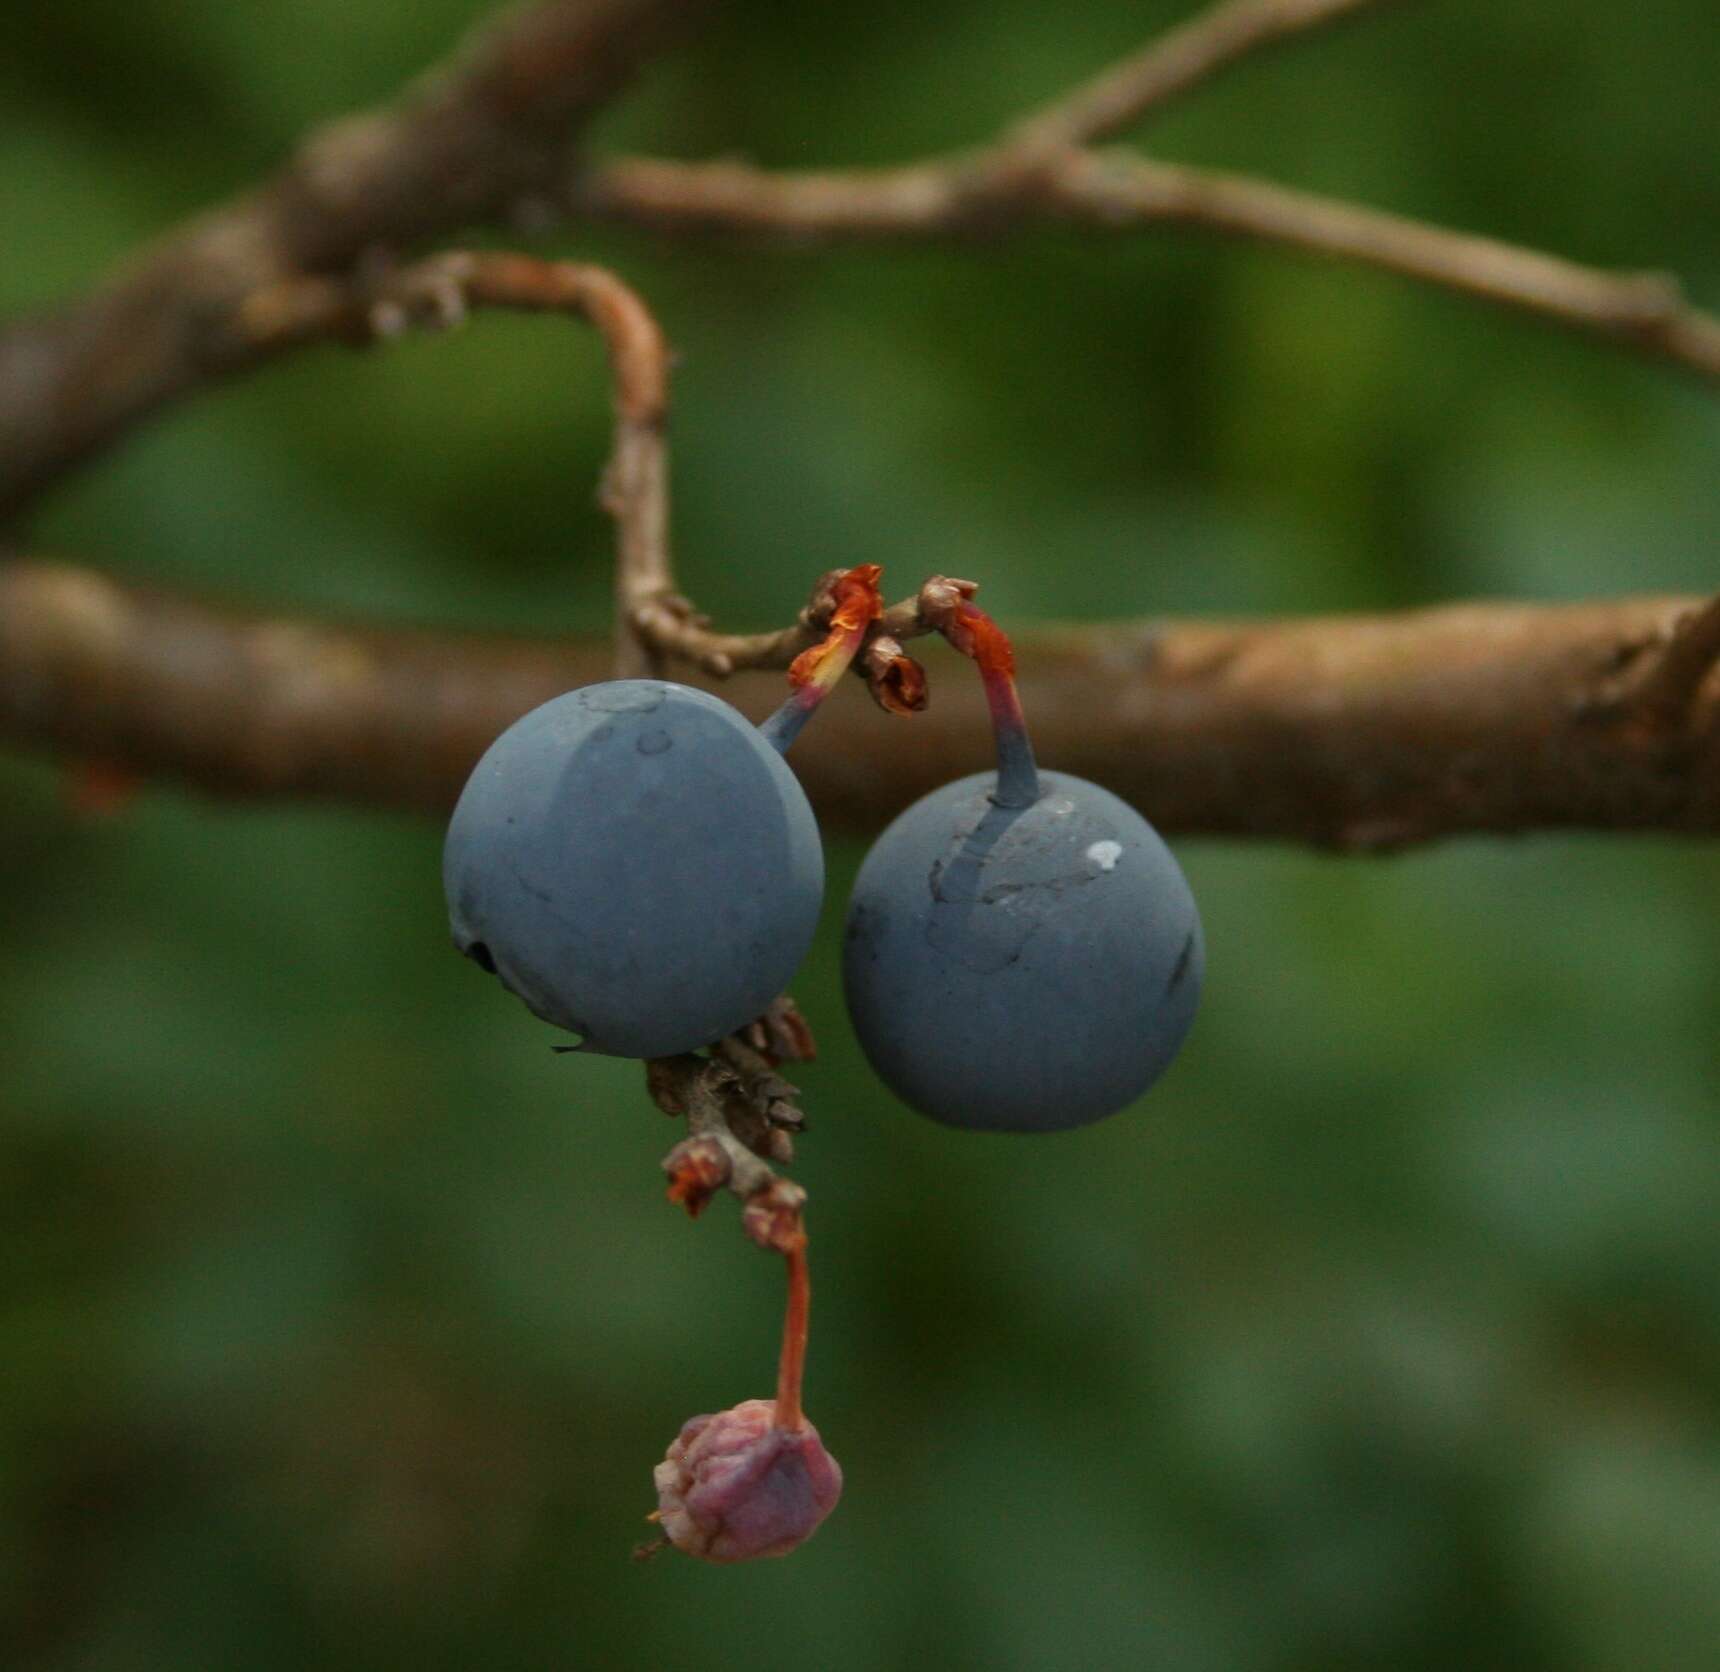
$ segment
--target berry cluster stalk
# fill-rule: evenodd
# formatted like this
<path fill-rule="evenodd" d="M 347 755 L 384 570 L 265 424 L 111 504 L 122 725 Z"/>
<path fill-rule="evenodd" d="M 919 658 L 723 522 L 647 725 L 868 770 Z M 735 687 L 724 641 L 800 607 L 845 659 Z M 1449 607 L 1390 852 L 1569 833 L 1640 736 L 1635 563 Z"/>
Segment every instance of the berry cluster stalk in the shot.
<path fill-rule="evenodd" d="M 792 1432 L 806 1426 L 801 1399 L 808 1330 L 810 1299 L 810 1282 L 805 1250 L 805 1237 L 802 1233 L 786 1251 L 788 1291 L 775 1401 L 774 1427 Z"/>

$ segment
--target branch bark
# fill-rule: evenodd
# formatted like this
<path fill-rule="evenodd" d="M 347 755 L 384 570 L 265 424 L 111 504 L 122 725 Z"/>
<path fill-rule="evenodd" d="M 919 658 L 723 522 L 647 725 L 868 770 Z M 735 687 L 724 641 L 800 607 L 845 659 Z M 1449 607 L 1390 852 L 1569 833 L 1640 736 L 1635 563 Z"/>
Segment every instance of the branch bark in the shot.
<path fill-rule="evenodd" d="M 1356 850 L 1394 848 L 1449 835 L 1559 829 L 1720 834 L 1720 700 L 1711 659 L 1692 677 L 1691 644 L 1709 645 L 1713 610 L 1698 598 L 1648 597 L 1575 605 L 1472 604 L 1410 613 L 1269 623 L 1125 623 L 1022 634 L 1018 678 L 1042 759 L 1113 787 L 1170 832 L 1286 839 Z M 0 734 L 16 744 L 123 764 L 224 794 L 332 798 L 358 805 L 446 810 L 482 748 L 518 714 L 569 687 L 609 676 L 605 644 L 357 628 L 240 612 L 135 589 L 77 567 L 21 561 L 0 567 Z M 989 727 L 977 681 L 934 664 L 932 709 L 910 720 L 888 720 L 855 694 L 830 704 L 795 761 L 823 818 L 846 829 L 872 830 L 923 792 L 992 760 Z M 724 692 L 756 718 L 774 706 L 781 688 L 761 679 Z M 1673 725 L 1661 710 L 1669 656 L 1684 703 Z M 1644 724 L 1639 692 L 1650 697 L 1653 724 Z"/>

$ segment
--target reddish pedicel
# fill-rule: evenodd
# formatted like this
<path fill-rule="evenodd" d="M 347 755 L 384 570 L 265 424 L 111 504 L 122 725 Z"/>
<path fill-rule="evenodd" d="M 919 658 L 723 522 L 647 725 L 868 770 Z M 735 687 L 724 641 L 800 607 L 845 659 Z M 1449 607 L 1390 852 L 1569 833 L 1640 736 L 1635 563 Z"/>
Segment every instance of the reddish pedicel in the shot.
<path fill-rule="evenodd" d="M 660 1504 L 654 1516 L 668 1541 L 688 1555 L 719 1564 L 786 1555 L 810 1536 L 837 1505 L 843 1473 L 800 1408 L 810 1300 L 804 1233 L 797 1223 L 784 1248 L 788 1275 L 788 1295 L 776 1398 L 747 1400 L 731 1409 L 687 1421 L 653 1474 Z"/>
<path fill-rule="evenodd" d="M 825 638 L 796 657 L 787 672 L 792 695 L 761 726 L 761 732 L 780 752 L 787 752 L 807 719 L 840 680 L 864 642 L 873 622 L 882 614 L 883 607 L 878 585 L 882 570 L 877 564 L 862 564 L 841 573 L 829 585 L 833 601 Z"/>

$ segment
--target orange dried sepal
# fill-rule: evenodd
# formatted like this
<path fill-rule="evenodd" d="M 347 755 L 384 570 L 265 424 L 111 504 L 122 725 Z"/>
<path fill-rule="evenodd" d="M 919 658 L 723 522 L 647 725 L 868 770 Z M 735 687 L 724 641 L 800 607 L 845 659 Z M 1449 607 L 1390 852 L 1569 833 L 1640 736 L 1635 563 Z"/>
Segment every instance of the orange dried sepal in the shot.
<path fill-rule="evenodd" d="M 693 1138 L 676 1145 L 664 1159 L 663 1166 L 670 1179 L 666 1195 L 671 1202 L 684 1206 L 690 1217 L 695 1218 L 727 1182 L 731 1172 L 731 1162 L 719 1142 L 709 1138 Z"/>
<path fill-rule="evenodd" d="M 835 654 L 845 651 L 851 656 L 853 645 L 871 624 L 883 614 L 883 605 L 879 585 L 883 569 L 877 564 L 862 564 L 843 572 L 830 584 L 834 602 L 828 621 L 825 638 L 796 657 L 788 671 L 789 683 L 798 688 L 813 683 L 821 667 Z"/>

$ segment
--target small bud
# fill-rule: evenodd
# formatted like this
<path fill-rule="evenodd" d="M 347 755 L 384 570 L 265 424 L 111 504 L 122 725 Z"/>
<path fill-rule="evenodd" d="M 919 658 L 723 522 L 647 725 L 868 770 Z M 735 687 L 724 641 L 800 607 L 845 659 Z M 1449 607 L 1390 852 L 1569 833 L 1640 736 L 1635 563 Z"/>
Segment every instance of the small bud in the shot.
<path fill-rule="evenodd" d="M 899 717 L 924 711 L 929 700 L 926 675 L 920 664 L 904 653 L 899 641 L 887 635 L 876 635 L 868 644 L 862 658 L 862 670 L 875 701 L 886 712 Z"/>
<path fill-rule="evenodd" d="M 824 630 L 837 603 L 836 584 L 848 572 L 843 569 L 833 569 L 823 573 L 814 585 L 807 603 L 800 612 L 799 619 L 802 626 L 817 632 Z"/>
<path fill-rule="evenodd" d="M 727 1563 L 788 1554 L 813 1533 L 836 1505 L 842 1488 L 842 1471 L 808 1422 L 787 1429 L 776 1425 L 776 1401 L 750 1400 L 721 1412 L 688 1420 L 654 1472 L 662 1531 L 677 1548 L 704 1561 Z"/>
<path fill-rule="evenodd" d="M 663 1160 L 663 1169 L 669 1176 L 668 1199 L 685 1207 L 689 1216 L 695 1218 L 729 1180 L 732 1163 L 722 1144 L 712 1137 L 697 1137 L 678 1143 Z"/>

